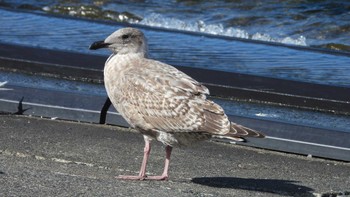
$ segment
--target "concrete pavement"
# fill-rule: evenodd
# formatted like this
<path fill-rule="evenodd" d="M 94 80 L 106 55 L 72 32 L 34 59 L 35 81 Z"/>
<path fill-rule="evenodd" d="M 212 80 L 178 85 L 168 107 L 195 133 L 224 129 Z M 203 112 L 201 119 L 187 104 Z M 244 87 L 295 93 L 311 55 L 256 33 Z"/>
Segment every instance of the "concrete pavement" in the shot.
<path fill-rule="evenodd" d="M 170 180 L 165 182 L 145 181 L 123 181 L 115 179 L 115 175 L 126 174 L 137 174 L 141 162 L 144 142 L 142 136 L 132 130 L 120 127 L 35 118 L 31 117 L 8 115 L 2 114 L 0 118 L 0 196 L 316 196 L 330 196 L 342 193 L 349 195 L 350 187 L 350 163 L 313 158 L 302 156 L 209 141 L 200 143 L 193 147 L 184 149 L 174 148 L 170 170 Z M 149 174 L 161 174 L 164 160 L 164 149 L 160 143 L 154 142 L 148 169 Z"/>

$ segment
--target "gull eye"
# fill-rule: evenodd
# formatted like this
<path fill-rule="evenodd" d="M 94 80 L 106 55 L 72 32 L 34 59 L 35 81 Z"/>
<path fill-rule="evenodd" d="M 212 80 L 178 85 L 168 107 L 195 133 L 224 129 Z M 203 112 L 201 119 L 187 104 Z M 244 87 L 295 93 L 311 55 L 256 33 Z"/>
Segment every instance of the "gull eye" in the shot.
<path fill-rule="evenodd" d="M 125 35 L 122 35 L 122 39 L 125 40 L 129 38 L 131 36 L 127 34 L 123 34 Z"/>

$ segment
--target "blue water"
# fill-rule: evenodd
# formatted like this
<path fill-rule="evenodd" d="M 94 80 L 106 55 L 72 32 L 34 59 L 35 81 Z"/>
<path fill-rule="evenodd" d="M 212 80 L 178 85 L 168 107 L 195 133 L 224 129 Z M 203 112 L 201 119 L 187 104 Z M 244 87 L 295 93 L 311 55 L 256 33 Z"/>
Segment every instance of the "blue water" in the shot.
<path fill-rule="evenodd" d="M 274 46 L 223 39 L 219 37 L 208 37 L 183 33 L 167 31 L 160 31 L 147 28 L 143 30 L 148 38 L 151 57 L 174 65 L 178 65 L 236 72 L 302 81 L 325 84 L 350 87 L 350 56 L 342 55 L 334 55 L 309 51 L 292 49 L 280 46 Z M 13 43 L 38 47 L 72 51 L 84 53 L 91 53 L 104 55 L 108 55 L 110 51 L 89 51 L 88 46 L 94 41 L 103 39 L 121 26 L 116 24 L 107 24 L 88 21 L 77 20 L 58 18 L 30 13 L 8 11 L 0 9 L 0 22 L 2 29 L 7 31 L 0 31 L 0 42 Z"/>
<path fill-rule="evenodd" d="M 0 6 L 8 8 L 16 8 L 45 13 L 53 13 L 78 17 L 118 21 L 143 24 L 150 26 L 158 26 L 173 29 L 180 29 L 189 31 L 202 32 L 219 35 L 224 35 L 248 39 L 308 46 L 312 46 L 346 51 L 350 51 L 350 1 L 315 0 L 271 0 L 259 1 L 255 0 L 249 1 L 234 0 L 226 1 L 206 1 L 188 0 L 166 1 L 157 0 L 147 1 L 117 1 L 101 0 L 97 1 L 87 0 L 50 0 L 46 1 L 38 0 L 29 0 L 25 1 L 13 0 L 1 0 Z"/>

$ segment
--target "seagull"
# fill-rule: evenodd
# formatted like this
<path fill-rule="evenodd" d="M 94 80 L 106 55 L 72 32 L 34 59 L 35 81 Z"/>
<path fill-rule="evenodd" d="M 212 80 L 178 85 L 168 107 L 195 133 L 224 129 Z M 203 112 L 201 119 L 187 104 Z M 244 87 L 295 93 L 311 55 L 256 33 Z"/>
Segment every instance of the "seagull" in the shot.
<path fill-rule="evenodd" d="M 244 141 L 244 137 L 252 137 L 263 138 L 264 134 L 235 123 L 229 120 L 222 107 L 207 98 L 209 94 L 208 88 L 181 71 L 170 65 L 148 58 L 148 50 L 147 41 L 142 31 L 138 29 L 127 27 L 118 30 L 108 36 L 105 40 L 92 43 L 89 49 L 94 50 L 102 48 L 106 48 L 111 49 L 112 53 L 105 63 L 104 70 L 104 84 L 108 95 L 113 105 L 122 116 L 129 124 L 143 135 L 145 143 L 143 161 L 138 175 L 121 175 L 116 178 L 126 180 L 168 180 L 169 176 L 168 173 L 172 148 L 178 146 L 187 146 L 199 141 L 206 140 L 214 136 L 227 138 L 238 141 Z M 152 140 L 156 140 L 162 142 L 165 146 L 166 151 L 164 169 L 162 174 L 158 176 L 146 176 L 146 166 L 150 153 Z"/>

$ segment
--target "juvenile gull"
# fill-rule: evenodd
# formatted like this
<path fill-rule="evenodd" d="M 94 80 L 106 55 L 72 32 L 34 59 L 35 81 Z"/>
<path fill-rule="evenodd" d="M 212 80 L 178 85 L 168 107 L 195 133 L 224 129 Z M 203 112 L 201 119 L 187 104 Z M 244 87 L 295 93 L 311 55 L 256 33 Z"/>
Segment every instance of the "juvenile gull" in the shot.
<path fill-rule="evenodd" d="M 242 141 L 244 137 L 256 137 L 263 138 L 263 134 L 230 121 L 222 108 L 217 104 L 205 97 L 209 94 L 209 90 L 204 86 L 189 76 L 170 65 L 154 60 L 147 58 L 147 43 L 143 33 L 139 30 L 134 28 L 123 28 L 113 33 L 103 41 L 94 42 L 89 48 L 93 50 L 101 48 L 107 48 L 112 51 L 112 55 L 107 59 L 104 69 L 104 81 L 106 90 L 109 97 L 114 106 L 127 122 L 144 136 L 145 144 L 144 151 L 144 155 L 139 175 L 135 176 L 117 176 L 121 179 L 142 180 L 146 179 L 159 180 L 164 180 L 168 179 L 168 172 L 170 160 L 170 156 L 173 146 L 183 146 L 190 145 L 195 142 L 208 139 L 213 136 L 218 136 L 230 138 L 235 140 Z M 166 159 L 163 173 L 159 176 L 146 176 L 146 165 L 151 149 L 150 140 L 155 139 L 166 145 Z"/>

